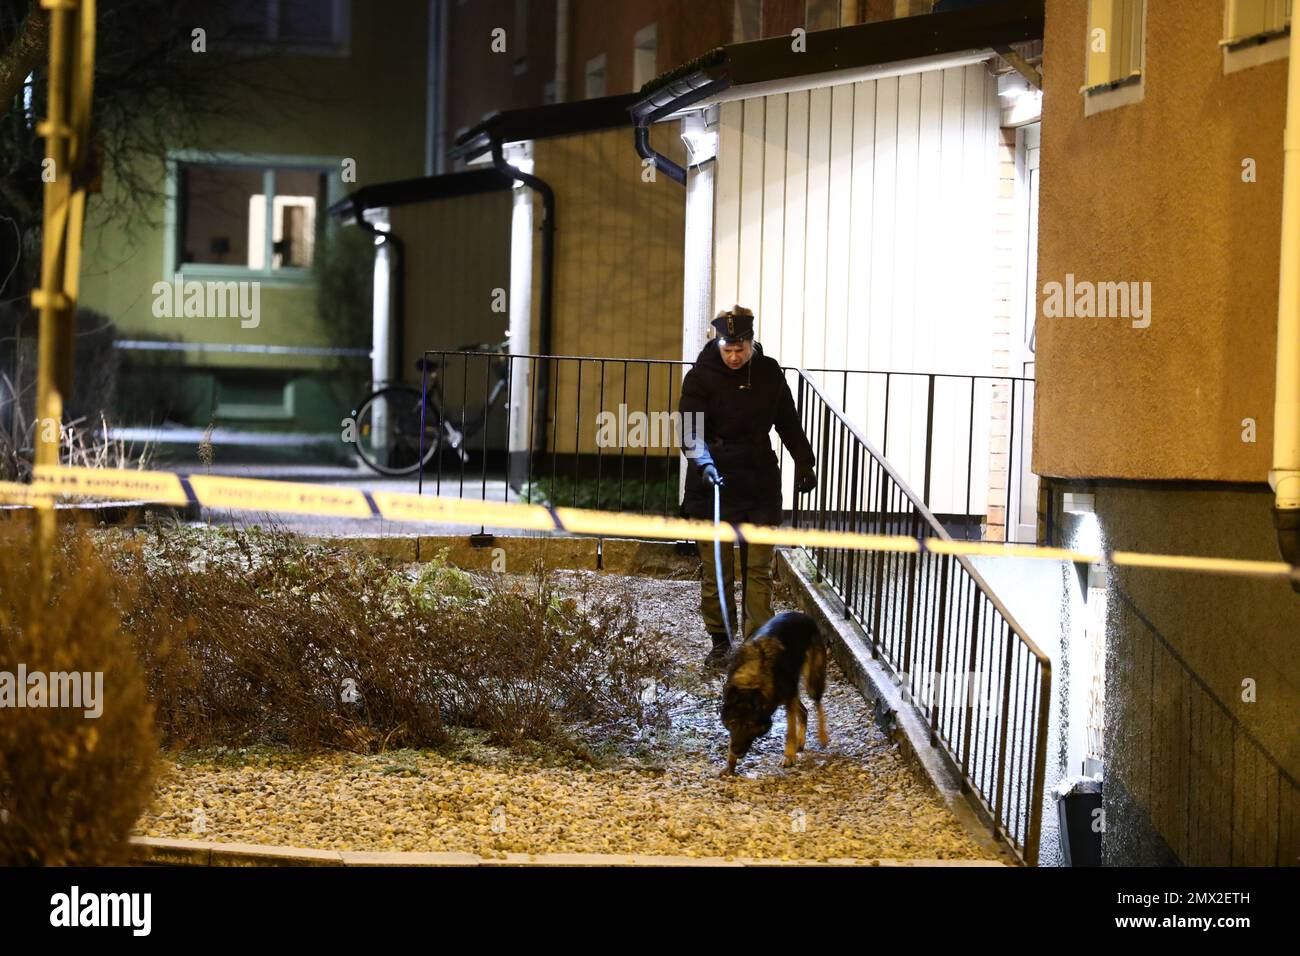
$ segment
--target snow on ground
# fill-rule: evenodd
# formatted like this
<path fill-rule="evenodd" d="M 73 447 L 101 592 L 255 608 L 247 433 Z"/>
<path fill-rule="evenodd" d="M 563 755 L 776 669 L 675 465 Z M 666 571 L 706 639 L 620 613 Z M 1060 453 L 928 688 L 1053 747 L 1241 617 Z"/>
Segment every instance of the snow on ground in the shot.
<path fill-rule="evenodd" d="M 785 859 L 988 859 L 873 722 L 868 707 L 832 661 L 825 700 L 831 743 L 824 751 L 817 742 L 812 714 L 806 749 L 793 769 L 781 769 L 785 715 L 779 710 L 771 733 L 741 762 L 739 778 L 720 779 L 728 739 L 717 715 L 722 680 L 699 667 L 709 643 L 699 619 L 699 581 L 624 577 L 576 570 L 555 574 L 567 592 L 613 595 L 629 588 L 642 622 L 680 659 L 670 729 L 603 747 L 597 741 L 585 757 L 541 747 L 509 749 L 487 745 L 481 732 L 458 731 L 454 745 L 442 751 L 398 751 L 371 756 L 331 753 L 306 756 L 265 749 L 239 752 L 172 754 L 153 809 L 140 820 L 139 833 L 152 836 L 351 850 L 461 851 L 479 854 L 587 852 Z"/>

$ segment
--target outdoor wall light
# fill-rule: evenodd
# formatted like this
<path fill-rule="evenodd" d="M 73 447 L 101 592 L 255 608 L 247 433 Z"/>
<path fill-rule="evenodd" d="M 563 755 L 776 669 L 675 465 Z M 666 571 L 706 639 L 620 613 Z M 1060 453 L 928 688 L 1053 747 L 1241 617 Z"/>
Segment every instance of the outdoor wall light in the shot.
<path fill-rule="evenodd" d="M 531 142 L 525 142 L 504 144 L 503 155 L 508 164 L 523 173 L 531 176 L 534 172 L 534 160 Z M 523 185 L 516 180 L 516 186 Z"/>
<path fill-rule="evenodd" d="M 1016 72 L 1008 72 L 998 76 L 998 96 L 1004 100 L 1013 101 L 1031 90 L 1025 77 Z"/>
<path fill-rule="evenodd" d="M 1095 495 L 1067 492 L 1063 494 L 1062 509 L 1066 514 L 1085 515 L 1095 514 Z"/>
<path fill-rule="evenodd" d="M 716 121 L 710 122 L 710 114 L 716 114 L 715 110 L 707 110 L 687 115 L 682 121 L 681 138 L 688 152 L 690 166 L 697 166 L 716 157 L 718 148 L 718 133 Z"/>

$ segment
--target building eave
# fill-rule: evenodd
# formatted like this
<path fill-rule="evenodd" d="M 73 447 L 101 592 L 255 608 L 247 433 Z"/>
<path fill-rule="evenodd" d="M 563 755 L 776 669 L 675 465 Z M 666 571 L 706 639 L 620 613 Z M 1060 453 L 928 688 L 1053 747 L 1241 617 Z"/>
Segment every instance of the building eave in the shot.
<path fill-rule="evenodd" d="M 683 67 L 670 71 L 646 84 L 630 109 L 637 122 L 655 122 L 723 101 L 932 68 L 991 57 L 998 48 L 1043 37 L 1044 0 L 1003 0 L 981 6 L 806 33 L 800 51 L 790 35 L 724 46 Z"/>

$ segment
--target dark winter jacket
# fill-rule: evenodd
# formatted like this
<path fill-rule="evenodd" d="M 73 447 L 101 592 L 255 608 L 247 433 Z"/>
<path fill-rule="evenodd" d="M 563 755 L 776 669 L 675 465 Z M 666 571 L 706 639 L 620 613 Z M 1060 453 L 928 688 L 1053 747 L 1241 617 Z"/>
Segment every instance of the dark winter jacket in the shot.
<path fill-rule="evenodd" d="M 781 483 L 776 454 L 771 448 L 770 431 L 774 427 L 799 470 L 814 468 L 814 453 L 801 427 L 789 386 L 777 361 L 764 355 L 757 341 L 750 362 L 734 371 L 724 363 L 716 339 L 709 340 L 683 381 L 679 410 L 683 419 L 683 450 L 689 460 L 682 510 L 689 517 L 713 520 L 713 488 L 702 476 L 702 467 L 713 462 L 723 480 L 721 507 L 723 520 L 779 525 L 782 517 Z M 691 422 L 698 420 L 693 413 L 703 413 L 703 442 L 691 434 Z"/>

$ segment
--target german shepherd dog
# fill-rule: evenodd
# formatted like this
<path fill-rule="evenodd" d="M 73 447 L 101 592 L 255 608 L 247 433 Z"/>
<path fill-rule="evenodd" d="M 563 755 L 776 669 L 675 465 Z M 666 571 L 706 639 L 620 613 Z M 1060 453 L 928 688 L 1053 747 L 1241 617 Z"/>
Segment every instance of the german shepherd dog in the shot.
<path fill-rule="evenodd" d="M 775 616 L 738 647 L 728 669 L 721 711 L 722 721 L 731 735 L 725 776 L 734 774 L 737 761 L 747 753 L 756 739 L 769 733 L 775 709 L 785 706 L 787 727 L 783 767 L 793 766 L 796 752 L 804 750 L 808 711 L 799 697 L 800 678 L 815 703 L 818 721 L 818 737 L 823 746 L 829 744 L 821 698 L 825 690 L 826 647 L 815 621 L 805 613 L 787 612 Z"/>

